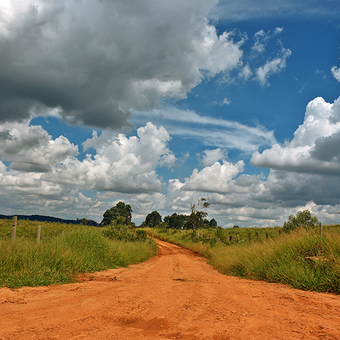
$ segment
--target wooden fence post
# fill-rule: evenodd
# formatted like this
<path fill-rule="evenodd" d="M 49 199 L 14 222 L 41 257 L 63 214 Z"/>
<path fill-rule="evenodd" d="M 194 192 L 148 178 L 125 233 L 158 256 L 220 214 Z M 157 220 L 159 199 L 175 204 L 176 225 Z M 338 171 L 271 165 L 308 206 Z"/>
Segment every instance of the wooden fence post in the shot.
<path fill-rule="evenodd" d="M 320 222 L 319 231 L 320 233 L 320 237 L 322 237 L 322 225 Z"/>
<path fill-rule="evenodd" d="M 17 216 L 13 216 L 12 231 L 11 237 L 12 239 L 12 243 L 16 242 L 15 241 L 16 235 L 17 219 Z"/>
<path fill-rule="evenodd" d="M 239 234 L 236 234 L 237 244 L 239 241 Z"/>
<path fill-rule="evenodd" d="M 267 232 L 266 234 L 266 238 L 268 241 L 269 237 L 269 234 Z"/>
<path fill-rule="evenodd" d="M 248 234 L 248 238 L 249 244 L 251 241 L 251 236 L 249 232 Z"/>
<path fill-rule="evenodd" d="M 259 234 L 260 233 L 256 232 L 257 240 L 258 243 L 259 241 Z"/>
<path fill-rule="evenodd" d="M 39 224 L 37 231 L 37 245 L 41 244 L 40 243 L 41 233 L 41 227 Z"/>

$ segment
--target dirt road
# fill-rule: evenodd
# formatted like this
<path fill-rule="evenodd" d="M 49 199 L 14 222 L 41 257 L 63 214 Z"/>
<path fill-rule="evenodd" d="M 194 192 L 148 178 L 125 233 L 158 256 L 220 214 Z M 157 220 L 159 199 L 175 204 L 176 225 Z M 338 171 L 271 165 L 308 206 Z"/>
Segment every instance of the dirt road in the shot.
<path fill-rule="evenodd" d="M 221 275 L 198 256 L 179 247 L 159 241 L 160 254 L 144 263 L 127 268 L 101 272 L 82 278 L 86 282 L 57 286 L 30 288 L 26 287 L 15 291 L 5 288 L 0 289 L 0 339 L 97 339 L 137 340 L 142 339 L 205 339 L 209 340 L 236 339 L 340 339 L 340 296 L 308 292 L 291 289 L 282 285 L 251 281 Z"/>

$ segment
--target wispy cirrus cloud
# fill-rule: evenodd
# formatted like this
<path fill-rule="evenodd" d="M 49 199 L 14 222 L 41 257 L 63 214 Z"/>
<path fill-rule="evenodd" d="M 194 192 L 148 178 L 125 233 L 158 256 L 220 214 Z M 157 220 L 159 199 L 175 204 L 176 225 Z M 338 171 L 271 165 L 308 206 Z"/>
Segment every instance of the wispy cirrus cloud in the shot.
<path fill-rule="evenodd" d="M 272 31 L 266 31 L 262 29 L 255 33 L 253 37 L 253 44 L 251 47 L 249 56 L 244 55 L 243 60 L 243 64 L 239 66 L 238 77 L 246 81 L 251 80 L 259 82 L 262 87 L 271 85 L 268 80 L 270 77 L 281 72 L 286 68 L 287 60 L 293 52 L 291 50 L 284 47 L 282 41 L 276 37 L 284 31 L 284 27 L 277 27 Z M 273 51 L 268 51 L 268 44 L 276 38 L 276 46 L 279 46 Z"/>
<path fill-rule="evenodd" d="M 229 98 L 224 98 L 222 101 L 218 102 L 215 101 L 211 104 L 220 106 L 227 105 L 231 104 L 231 100 L 227 99 Z"/>
<path fill-rule="evenodd" d="M 257 68 L 255 74 L 256 72 L 256 78 L 260 83 L 263 86 L 267 86 L 269 85 L 268 80 L 269 76 L 281 72 L 286 66 L 286 61 L 288 57 L 292 54 L 291 50 L 287 49 L 282 46 L 281 47 L 280 51 L 278 51 L 277 56 L 268 60 L 267 61 L 263 66 Z"/>
<path fill-rule="evenodd" d="M 135 121 L 139 124 L 152 117 L 152 120 L 164 126 L 171 135 L 175 136 L 179 136 L 184 139 L 193 138 L 200 141 L 205 145 L 215 147 L 231 149 L 236 149 L 247 153 L 252 152 L 262 146 L 275 144 L 276 140 L 273 132 L 260 125 L 254 126 L 248 126 L 235 121 L 232 121 L 205 116 L 202 116 L 191 110 L 183 110 L 173 107 L 165 107 L 161 110 L 155 110 L 148 112 L 139 111 L 134 112 Z"/>

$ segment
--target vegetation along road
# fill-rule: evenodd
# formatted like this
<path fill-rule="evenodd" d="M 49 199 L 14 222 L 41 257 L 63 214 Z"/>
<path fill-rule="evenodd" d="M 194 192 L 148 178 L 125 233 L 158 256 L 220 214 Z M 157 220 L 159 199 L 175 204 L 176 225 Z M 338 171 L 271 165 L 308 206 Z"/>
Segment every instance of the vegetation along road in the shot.
<path fill-rule="evenodd" d="M 187 250 L 159 240 L 159 254 L 144 263 L 125 268 L 113 269 L 80 277 L 83 282 L 57 286 L 41 287 L 25 287 L 15 290 L 0 288 L 0 339 L 161 339 L 207 339 L 211 340 L 230 339 L 340 339 L 340 296 L 336 295 L 295 290 L 283 285 L 235 278 L 222 275 L 207 264 L 204 259 Z"/>

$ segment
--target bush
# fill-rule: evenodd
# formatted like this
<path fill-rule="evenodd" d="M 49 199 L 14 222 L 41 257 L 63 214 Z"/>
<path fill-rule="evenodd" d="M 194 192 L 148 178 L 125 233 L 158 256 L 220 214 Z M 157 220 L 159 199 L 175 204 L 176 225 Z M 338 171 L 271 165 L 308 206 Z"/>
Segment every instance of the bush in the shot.
<path fill-rule="evenodd" d="M 147 232 L 144 230 L 137 230 L 136 233 L 137 239 L 140 241 L 146 241 L 147 239 Z"/>
<path fill-rule="evenodd" d="M 103 235 L 113 240 L 128 242 L 142 241 L 143 242 L 147 241 L 147 234 L 145 230 L 140 230 L 132 231 L 127 225 L 118 223 L 114 223 L 106 230 L 103 231 Z"/>
<path fill-rule="evenodd" d="M 310 211 L 308 209 L 303 211 L 299 212 L 294 216 L 290 215 L 287 222 L 284 222 L 282 230 L 287 233 L 302 227 L 306 229 L 307 230 L 314 229 L 320 226 L 321 223 L 319 222 L 317 217 L 316 216 L 312 216 Z"/>

